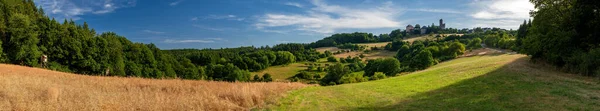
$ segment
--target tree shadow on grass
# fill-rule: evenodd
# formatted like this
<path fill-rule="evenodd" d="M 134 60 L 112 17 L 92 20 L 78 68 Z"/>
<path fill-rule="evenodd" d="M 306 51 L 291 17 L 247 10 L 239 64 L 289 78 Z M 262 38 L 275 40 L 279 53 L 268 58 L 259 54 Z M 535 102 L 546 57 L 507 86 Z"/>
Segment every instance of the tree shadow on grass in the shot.
<path fill-rule="evenodd" d="M 420 93 L 402 100 L 396 103 L 377 103 L 372 107 L 351 107 L 343 110 L 600 110 L 600 105 L 599 94 L 593 94 L 593 92 L 600 92 L 600 87 L 598 82 L 589 83 L 575 79 L 561 78 L 566 76 L 557 77 L 556 73 L 536 66 L 528 61 L 528 57 L 522 57 L 496 70 L 480 76 L 460 81 L 451 85 L 431 91 Z M 377 105 L 386 105 L 384 106 L 375 106 Z"/>

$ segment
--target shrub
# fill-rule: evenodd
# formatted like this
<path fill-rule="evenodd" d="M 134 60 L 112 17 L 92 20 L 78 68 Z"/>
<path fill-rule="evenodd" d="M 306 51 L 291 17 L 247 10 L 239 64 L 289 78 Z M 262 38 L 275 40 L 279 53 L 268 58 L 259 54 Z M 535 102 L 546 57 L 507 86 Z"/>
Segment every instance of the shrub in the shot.
<path fill-rule="evenodd" d="M 272 82 L 273 80 L 270 74 L 266 73 L 265 73 L 262 78 L 263 78 L 263 81 L 266 82 Z"/>
<path fill-rule="evenodd" d="M 385 73 L 380 72 L 376 72 L 370 79 L 371 80 L 375 80 L 384 79 L 388 77 L 384 74 Z"/>
<path fill-rule="evenodd" d="M 261 81 L 263 80 L 259 77 L 261 76 L 255 75 L 254 74 L 253 80 L 259 82 L 257 81 Z"/>
<path fill-rule="evenodd" d="M 348 68 L 343 65 L 339 63 L 329 67 L 326 75 L 321 80 L 321 85 L 331 85 L 331 83 L 337 84 L 341 84 L 340 79 L 351 72 Z M 327 83 L 329 84 L 326 84 Z"/>
<path fill-rule="evenodd" d="M 352 74 L 345 75 L 341 78 L 339 83 L 342 84 L 352 83 L 356 83 L 368 81 L 368 79 L 363 77 L 363 73 L 350 73 Z"/>
<path fill-rule="evenodd" d="M 379 58 L 381 59 L 371 60 L 367 63 L 367 64 L 364 69 L 365 73 L 364 75 L 367 76 L 373 76 L 375 72 L 382 72 L 386 74 L 384 75 L 390 76 L 394 76 L 401 71 L 400 66 L 401 68 L 401 65 L 399 61 L 397 59 L 393 58 L 387 58 L 383 59 Z"/>
<path fill-rule="evenodd" d="M 337 58 L 336 58 L 332 56 L 331 56 L 327 58 L 327 61 L 330 62 L 338 62 Z"/>

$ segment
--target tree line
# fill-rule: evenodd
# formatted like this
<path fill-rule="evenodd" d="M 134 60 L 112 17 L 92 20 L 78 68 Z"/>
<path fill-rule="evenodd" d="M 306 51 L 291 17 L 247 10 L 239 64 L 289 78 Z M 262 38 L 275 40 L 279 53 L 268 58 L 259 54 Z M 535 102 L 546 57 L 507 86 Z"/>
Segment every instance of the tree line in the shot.
<path fill-rule="evenodd" d="M 600 1 L 596 0 L 565 0 L 561 1 L 551 0 L 530 0 L 535 6 L 536 10 L 532 10 L 530 14 L 533 19 L 533 21 L 523 23 L 518 30 L 518 36 L 516 45 L 520 52 L 531 56 L 532 60 L 536 61 L 546 62 L 556 66 L 565 71 L 582 74 L 588 76 L 600 76 Z"/>
<path fill-rule="evenodd" d="M 154 78 L 171 78 L 234 81 L 248 81 L 252 79 L 249 71 L 257 71 L 273 65 L 283 65 L 299 61 L 314 60 L 325 56 L 313 50 L 305 49 L 306 45 L 284 44 L 278 45 L 272 48 L 266 47 L 257 48 L 253 47 L 246 47 L 222 49 L 205 49 L 201 50 L 191 49 L 169 50 L 161 50 L 153 44 L 134 43 L 124 37 L 112 32 L 98 34 L 84 21 L 83 25 L 77 24 L 72 20 L 65 20 L 61 23 L 54 19 L 46 16 L 42 8 L 37 8 L 32 0 L 1 0 L 0 5 L 0 62 L 36 67 L 41 67 L 66 72 L 71 72 L 89 75 L 124 76 Z M 49 60 L 46 66 L 42 66 L 39 58 L 46 54 Z"/>

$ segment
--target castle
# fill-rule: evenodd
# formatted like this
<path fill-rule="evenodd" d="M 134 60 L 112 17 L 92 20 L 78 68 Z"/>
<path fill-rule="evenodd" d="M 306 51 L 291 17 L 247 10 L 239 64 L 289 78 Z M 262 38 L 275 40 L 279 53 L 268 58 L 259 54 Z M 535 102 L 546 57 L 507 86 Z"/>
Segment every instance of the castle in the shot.
<path fill-rule="evenodd" d="M 443 23 L 443 19 L 440 19 L 439 22 L 440 27 L 439 25 L 440 29 L 445 29 L 445 23 Z"/>
<path fill-rule="evenodd" d="M 411 33 L 416 30 L 420 30 L 421 34 L 425 34 L 428 28 L 432 28 L 432 27 L 422 26 L 424 27 L 415 27 L 409 24 L 408 27 L 407 25 L 405 30 L 407 33 Z M 439 22 L 439 28 L 441 29 L 445 29 L 446 24 L 444 22 L 443 24 L 443 19 L 440 19 Z M 418 26 L 418 24 L 416 25 Z M 433 26 L 433 24 L 431 25 Z"/>

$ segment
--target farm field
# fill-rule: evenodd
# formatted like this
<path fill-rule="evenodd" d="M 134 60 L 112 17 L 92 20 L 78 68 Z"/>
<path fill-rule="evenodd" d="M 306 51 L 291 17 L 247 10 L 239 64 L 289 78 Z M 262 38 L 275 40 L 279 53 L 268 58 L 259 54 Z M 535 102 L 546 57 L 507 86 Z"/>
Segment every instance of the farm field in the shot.
<path fill-rule="evenodd" d="M 260 82 L 256 83 L 238 83 L 211 81 L 204 81 L 169 79 L 162 80 L 136 78 L 89 76 L 66 73 L 22 66 L 12 65 L 0 64 L 0 96 L 0 110 L 244 110 L 263 106 L 270 102 L 274 102 L 275 98 L 291 90 L 307 86 L 307 85 L 299 83 L 290 83 L 274 82 L 264 83 Z"/>
<path fill-rule="evenodd" d="M 294 91 L 269 108 L 275 110 L 599 110 L 600 99 L 600 81 L 596 79 L 583 77 L 572 74 L 558 72 L 552 69 L 529 62 L 528 57 L 520 54 L 492 54 L 481 56 L 465 57 L 438 64 L 428 69 L 382 80 L 333 86 L 322 87 L 318 86 L 305 88 Z"/>

